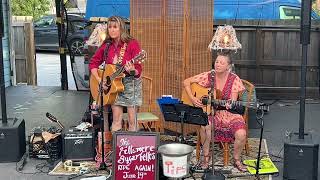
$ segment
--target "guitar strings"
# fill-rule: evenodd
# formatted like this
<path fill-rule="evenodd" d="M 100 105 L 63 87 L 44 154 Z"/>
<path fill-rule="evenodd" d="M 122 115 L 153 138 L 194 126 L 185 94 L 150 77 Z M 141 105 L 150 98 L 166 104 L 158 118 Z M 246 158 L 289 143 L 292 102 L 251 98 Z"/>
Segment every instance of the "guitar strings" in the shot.
<path fill-rule="evenodd" d="M 117 77 L 123 72 L 124 72 L 125 69 L 124 66 L 121 66 L 120 68 L 116 70 L 117 71 L 110 76 L 111 81 L 112 81 Z M 133 58 L 130 62 L 132 62 L 139 58 L 141 55 L 142 54 L 138 54 L 137 56 Z"/>

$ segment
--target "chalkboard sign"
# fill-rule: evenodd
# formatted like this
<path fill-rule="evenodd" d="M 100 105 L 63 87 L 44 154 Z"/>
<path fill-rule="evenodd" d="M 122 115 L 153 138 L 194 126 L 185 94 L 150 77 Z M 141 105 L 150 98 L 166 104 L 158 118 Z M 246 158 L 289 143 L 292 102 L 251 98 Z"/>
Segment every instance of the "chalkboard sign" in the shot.
<path fill-rule="evenodd" d="M 128 179 L 149 180 L 154 180 L 158 179 L 158 161 L 157 148 L 159 144 L 159 133 L 143 132 L 115 132 L 113 136 L 113 179 L 116 180 Z"/>

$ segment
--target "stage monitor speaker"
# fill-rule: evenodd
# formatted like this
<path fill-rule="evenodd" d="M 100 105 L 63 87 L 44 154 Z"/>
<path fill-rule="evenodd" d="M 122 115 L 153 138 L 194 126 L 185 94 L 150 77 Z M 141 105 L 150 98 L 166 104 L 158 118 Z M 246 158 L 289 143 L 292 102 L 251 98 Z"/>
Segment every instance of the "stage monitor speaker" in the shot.
<path fill-rule="evenodd" d="M 81 131 L 73 129 L 69 129 L 68 131 L 63 134 L 63 154 L 62 159 L 65 160 L 94 160 L 95 153 L 94 142 L 94 133 L 92 129 L 88 131 Z"/>
<path fill-rule="evenodd" d="M 299 139 L 297 134 L 293 134 L 284 144 L 284 161 L 283 174 L 283 178 L 289 180 L 317 180 L 318 176 L 318 160 L 319 144 L 313 143 L 311 135 L 306 135 L 304 139 Z"/>
<path fill-rule="evenodd" d="M 26 146 L 25 125 L 25 121 L 20 119 L 14 118 L 8 118 L 8 122 L 5 124 L 0 122 L 0 162 L 18 162 L 26 151 Z"/>

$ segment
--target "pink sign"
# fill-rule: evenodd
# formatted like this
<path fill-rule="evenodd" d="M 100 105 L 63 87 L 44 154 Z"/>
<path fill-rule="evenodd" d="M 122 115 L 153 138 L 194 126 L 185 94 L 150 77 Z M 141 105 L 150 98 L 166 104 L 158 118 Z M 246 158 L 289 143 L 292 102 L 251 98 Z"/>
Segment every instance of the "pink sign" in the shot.
<path fill-rule="evenodd" d="M 114 179 L 117 180 L 128 179 L 149 180 L 158 178 L 157 169 L 157 156 L 158 136 L 156 133 L 126 132 L 114 133 L 114 160 L 113 164 L 114 174 Z"/>

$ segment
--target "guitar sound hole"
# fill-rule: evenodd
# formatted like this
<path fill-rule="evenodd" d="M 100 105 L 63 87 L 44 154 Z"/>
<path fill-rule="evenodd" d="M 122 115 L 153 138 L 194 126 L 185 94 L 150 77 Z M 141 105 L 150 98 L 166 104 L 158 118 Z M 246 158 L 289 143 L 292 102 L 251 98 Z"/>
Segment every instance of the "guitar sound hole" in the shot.
<path fill-rule="evenodd" d="M 109 86 L 107 87 L 111 86 L 111 81 L 110 77 L 106 77 L 106 86 Z"/>
<path fill-rule="evenodd" d="M 105 93 L 103 94 L 108 94 L 111 88 L 112 87 L 107 85 L 107 89 L 103 91 Z"/>

